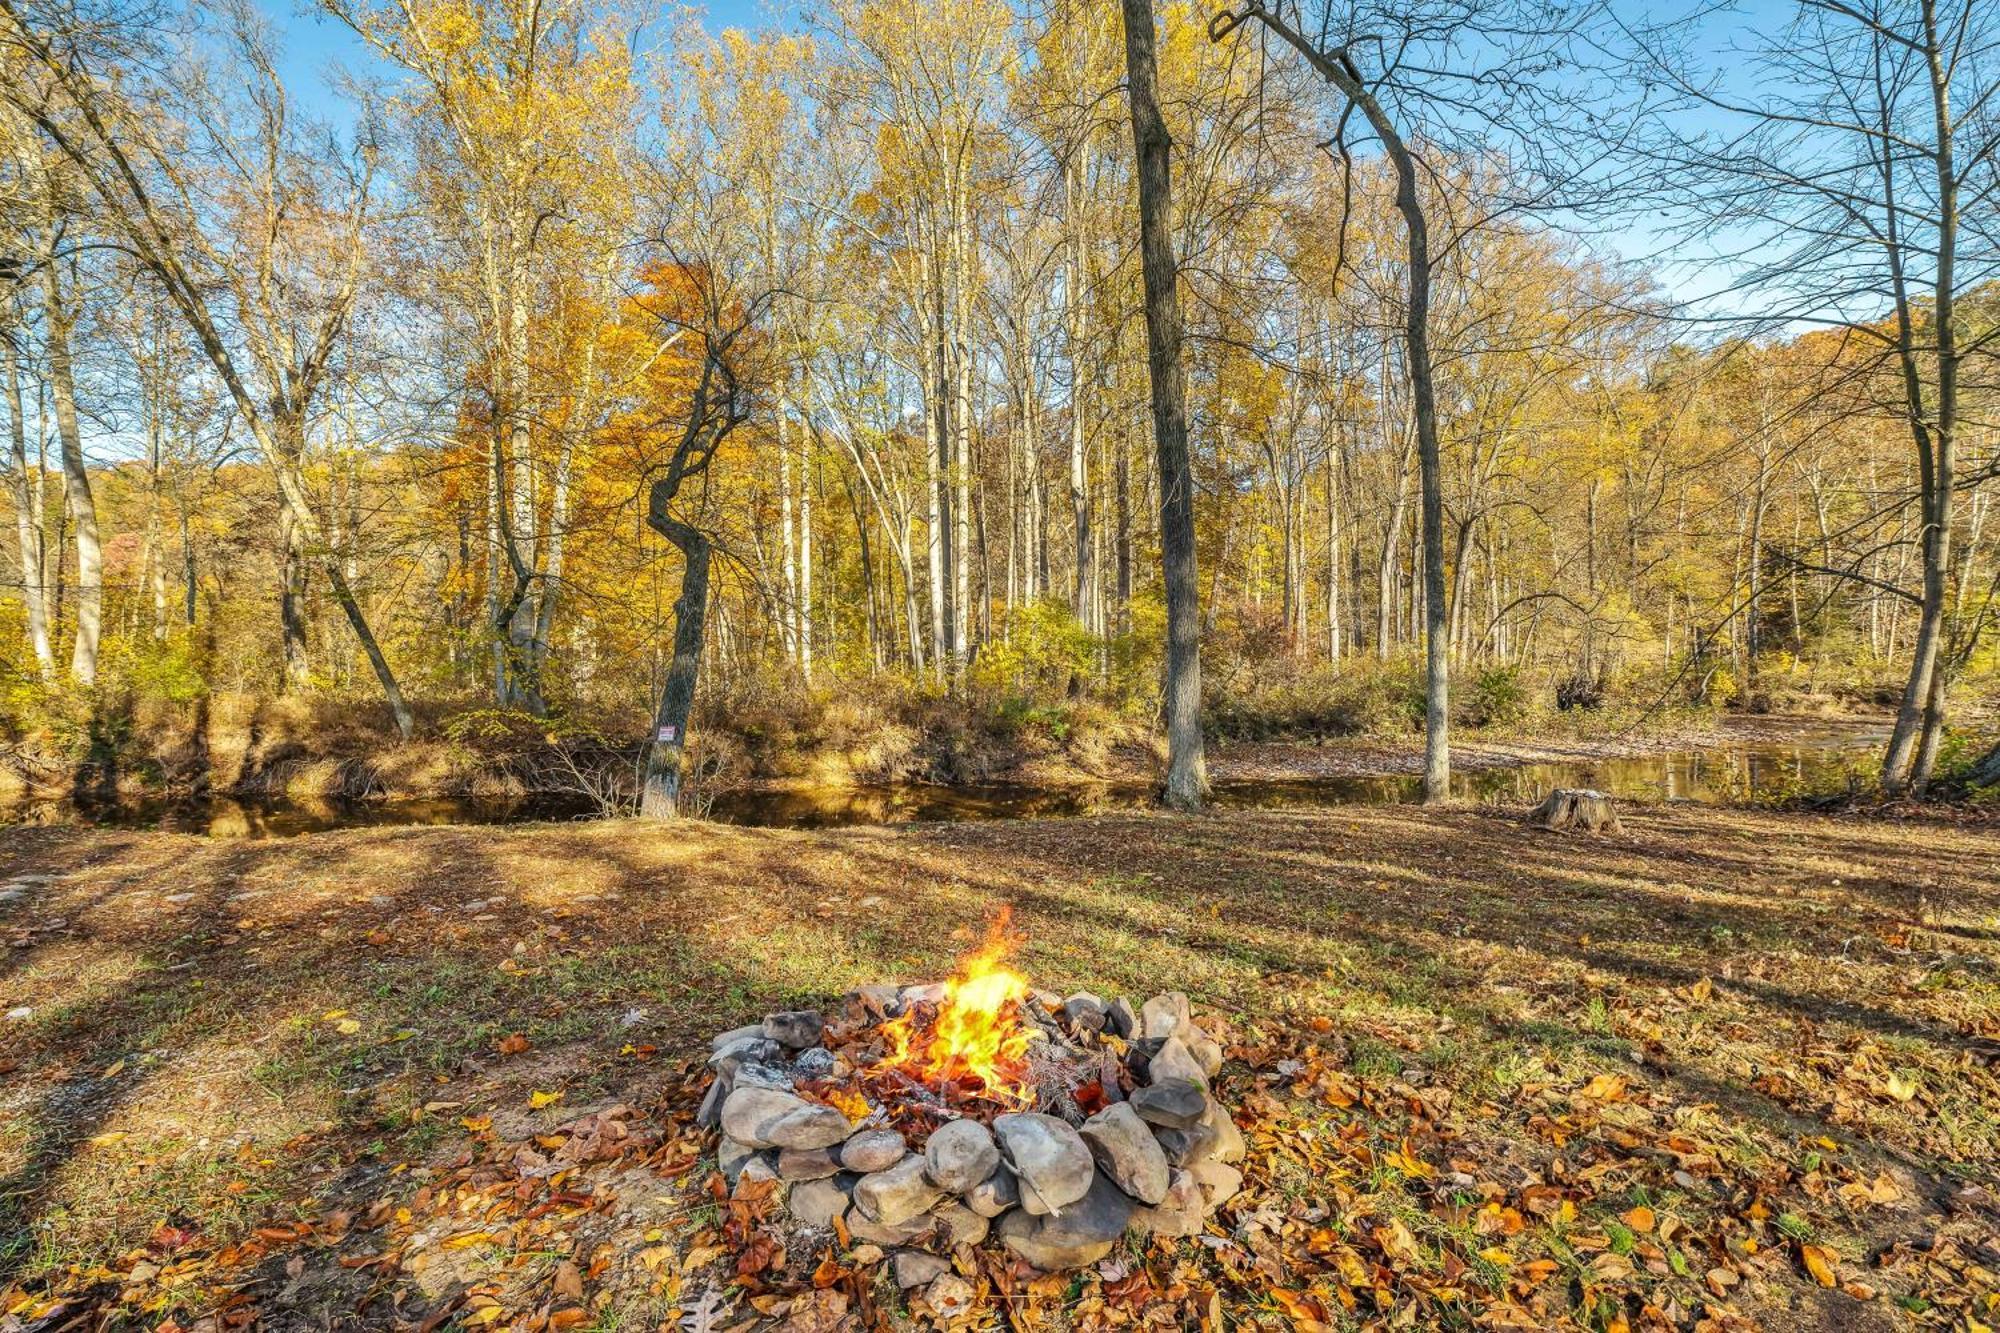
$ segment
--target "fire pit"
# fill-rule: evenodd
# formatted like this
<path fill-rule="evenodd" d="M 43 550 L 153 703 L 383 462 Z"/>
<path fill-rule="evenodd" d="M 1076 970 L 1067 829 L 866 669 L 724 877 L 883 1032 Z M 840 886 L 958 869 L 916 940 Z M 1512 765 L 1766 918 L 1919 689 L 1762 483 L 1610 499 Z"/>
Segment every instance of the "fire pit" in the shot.
<path fill-rule="evenodd" d="M 1003 963 L 1006 938 L 998 930 L 945 981 L 935 985 L 862 987 L 831 1009 L 782 1012 L 714 1038 L 710 1063 L 716 1074 L 699 1111 L 702 1125 L 720 1130 L 719 1163 L 726 1178 L 781 1181 L 791 1217 L 803 1226 L 839 1229 L 851 1240 L 896 1248 L 896 1276 L 905 1288 L 955 1280 L 940 1255 L 996 1237 L 1017 1258 L 1044 1271 L 1082 1267 L 1103 1258 L 1128 1230 L 1172 1236 L 1198 1235 L 1211 1212 L 1240 1189 L 1243 1136 L 1209 1088 L 1223 1061 L 1219 1043 L 1195 1021 L 1184 993 L 1158 994 L 1138 1007 L 1080 992 L 1063 1000 L 1036 990 Z"/>

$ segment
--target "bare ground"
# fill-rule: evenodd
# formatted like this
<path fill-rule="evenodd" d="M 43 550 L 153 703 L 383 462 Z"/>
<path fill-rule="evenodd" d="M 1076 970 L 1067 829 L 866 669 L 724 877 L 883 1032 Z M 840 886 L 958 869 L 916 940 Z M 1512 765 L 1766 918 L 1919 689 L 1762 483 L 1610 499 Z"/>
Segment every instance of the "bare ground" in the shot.
<path fill-rule="evenodd" d="M 712 1292 L 716 1329 L 756 1320 L 802 1329 L 917 1322 L 865 1253 L 784 1231 L 764 1200 L 716 1198 L 692 1111 L 701 1086 L 687 1061 L 714 1031 L 866 981 L 936 978 L 996 904 L 1011 905 L 1037 985 L 1135 995 L 1182 988 L 1231 1030 L 1223 1090 L 1250 1139 L 1249 1185 L 1201 1242 L 1129 1246 L 1081 1278 L 1031 1280 L 990 1253 L 968 1266 L 984 1297 L 974 1320 L 1026 1327 L 1982 1328 L 2000 1300 L 2000 832 L 1991 824 L 1665 808 L 1628 811 L 1622 838 L 1566 838 L 1528 831 L 1512 810 L 1356 808 L 796 832 L 628 824 L 359 830 L 258 844 L 120 831 L 9 830 L 1 844 L 0 934 L 0 1328 L 675 1327 Z"/>

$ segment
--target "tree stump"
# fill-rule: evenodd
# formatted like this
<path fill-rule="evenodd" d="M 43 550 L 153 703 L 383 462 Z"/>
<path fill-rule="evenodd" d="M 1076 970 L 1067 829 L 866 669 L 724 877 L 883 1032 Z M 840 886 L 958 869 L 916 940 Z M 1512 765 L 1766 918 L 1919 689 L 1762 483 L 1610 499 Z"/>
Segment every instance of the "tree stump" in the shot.
<path fill-rule="evenodd" d="M 1530 814 L 1530 823 L 1537 827 L 1557 831 L 1581 829 L 1592 832 L 1622 833 L 1623 829 L 1609 795 L 1603 792 L 1587 789 L 1557 788 Z"/>

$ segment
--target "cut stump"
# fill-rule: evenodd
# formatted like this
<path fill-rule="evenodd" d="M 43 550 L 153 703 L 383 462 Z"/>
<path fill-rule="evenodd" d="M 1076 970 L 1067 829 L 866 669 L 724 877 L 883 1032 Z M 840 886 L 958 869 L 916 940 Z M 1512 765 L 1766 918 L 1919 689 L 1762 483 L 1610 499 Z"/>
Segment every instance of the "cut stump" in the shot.
<path fill-rule="evenodd" d="M 1588 789 L 1557 788 L 1531 813 L 1529 822 L 1536 827 L 1557 831 L 1584 830 L 1592 832 L 1622 833 L 1623 829 L 1610 796 L 1604 792 Z"/>

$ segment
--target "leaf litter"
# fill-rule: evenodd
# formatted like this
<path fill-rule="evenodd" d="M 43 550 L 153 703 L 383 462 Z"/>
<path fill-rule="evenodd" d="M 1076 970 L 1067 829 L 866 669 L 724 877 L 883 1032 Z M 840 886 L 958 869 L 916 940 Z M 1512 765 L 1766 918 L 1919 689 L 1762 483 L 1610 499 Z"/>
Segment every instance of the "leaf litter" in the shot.
<path fill-rule="evenodd" d="M 2000 1211 L 1974 1108 L 2000 1108 L 1986 1043 L 1996 1036 L 1991 1006 L 1973 1008 L 1959 1044 L 1893 1040 L 1832 1010 L 1772 1009 L 1760 988 L 1809 961 L 1799 941 L 1687 978 L 1588 962 L 1529 968 L 1514 940 L 1460 941 L 1439 931 L 1425 946 L 1483 981 L 1487 1006 L 1360 1002 L 1344 967 L 1273 969 L 1237 992 L 1221 1092 L 1249 1141 L 1245 1188 L 1197 1239 L 1128 1245 L 1081 1274 L 1036 1275 L 993 1246 L 958 1251 L 939 1300 L 896 1292 L 884 1250 L 786 1221 L 769 1181 L 723 1186 L 711 1136 L 693 1125 L 706 1070 L 643 1042 L 577 1043 L 567 1065 L 536 1065 L 511 1081 L 446 1079 L 414 1117 L 446 1131 L 432 1151 L 386 1164 L 337 1147 L 338 1175 L 235 1230 L 167 1217 L 137 1246 L 102 1261 L 18 1277 L 0 1298 L 0 1330 L 142 1327 L 201 1333 L 277 1324 L 312 1300 L 335 1327 L 556 1329 L 606 1326 L 693 1330 L 889 1328 L 1407 1328 L 1592 1329 L 1991 1328 L 2000 1317 Z M 1991 975 L 1991 953 L 1924 946 L 1922 923 L 1876 938 L 1926 988 L 1938 976 Z M 1500 1070 L 1438 1059 L 1477 1017 L 1515 1057 Z M 488 1039 L 497 1063 L 533 1061 L 545 1052 L 517 1030 Z M 312 1016 L 341 1039 L 358 1037 L 362 1021 L 330 1008 Z M 1445 906 L 1426 903 L 1390 927 L 1405 932 Z M 1588 1031 L 1582 1043 L 1538 1037 L 1566 1023 Z M 134 1077 L 116 1061 L 91 1074 L 100 1084 Z M 529 972 L 548 964 L 532 949 L 505 959 Z M 1701 1083 L 1717 1067 L 1738 1077 Z"/>

